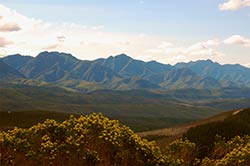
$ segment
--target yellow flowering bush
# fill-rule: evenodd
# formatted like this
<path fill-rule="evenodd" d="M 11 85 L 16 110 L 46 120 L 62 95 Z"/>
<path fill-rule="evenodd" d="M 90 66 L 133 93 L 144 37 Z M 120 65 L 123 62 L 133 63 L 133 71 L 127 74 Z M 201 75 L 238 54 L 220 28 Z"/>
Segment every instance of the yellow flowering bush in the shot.
<path fill-rule="evenodd" d="M 186 139 L 178 139 L 172 142 L 167 146 L 165 150 L 165 154 L 168 156 L 168 160 L 164 160 L 170 164 L 168 165 L 182 165 L 180 166 L 186 165 L 190 165 L 193 161 L 195 158 L 194 159 L 194 154 L 196 149 L 196 145 L 188 140 Z"/>
<path fill-rule="evenodd" d="M 201 165 L 204 166 L 246 166 L 250 165 L 250 136 L 247 135 L 243 137 L 237 136 L 235 137 L 229 141 L 225 142 L 216 143 L 214 149 L 213 153 L 212 153 L 210 158 L 206 158 L 202 160 Z"/>
<path fill-rule="evenodd" d="M 61 123 L 59 123 L 54 120 L 46 120 L 45 122 L 35 125 L 28 129 L 23 129 L 15 128 L 6 132 L 0 132 L 0 165 L 52 165 L 98 165 L 103 166 L 118 165 L 116 166 L 125 165 L 164 165 L 165 161 L 159 148 L 153 143 L 141 138 L 130 129 L 128 127 L 120 125 L 117 120 L 110 120 L 102 115 L 100 114 L 93 114 L 86 116 L 80 116 L 80 118 L 76 118 L 72 116 L 67 120 Z"/>
<path fill-rule="evenodd" d="M 59 123 L 54 120 L 47 120 L 31 127 L 27 129 L 15 128 L 5 132 L 0 130 L 0 166 L 11 165 L 67 165 L 115 166 L 203 166 L 248 166 L 250 162 L 250 136 L 236 136 L 227 142 L 223 137 L 217 135 L 211 151 L 207 157 L 196 159 L 196 155 L 199 149 L 196 144 L 186 139 L 178 139 L 174 141 L 161 151 L 155 142 L 150 142 L 138 136 L 129 128 L 119 124 L 118 120 L 111 120 L 101 114 L 92 114 L 76 118 L 70 115 L 69 119 Z"/>

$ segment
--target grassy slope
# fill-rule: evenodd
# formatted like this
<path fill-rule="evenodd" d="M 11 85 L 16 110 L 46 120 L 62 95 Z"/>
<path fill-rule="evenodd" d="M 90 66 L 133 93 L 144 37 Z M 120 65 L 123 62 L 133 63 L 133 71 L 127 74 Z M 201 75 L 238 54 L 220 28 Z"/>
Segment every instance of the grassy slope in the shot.
<path fill-rule="evenodd" d="M 155 140 L 160 147 L 165 147 L 170 142 L 178 138 L 182 137 L 183 134 L 187 132 L 190 128 L 213 122 L 223 121 L 223 120 L 232 115 L 235 115 L 244 109 L 241 109 L 237 110 L 229 111 L 212 116 L 203 120 L 201 120 L 194 122 L 189 123 L 182 125 L 177 126 L 169 128 L 165 128 L 143 132 L 136 133 L 140 136 L 146 138 L 150 140 Z"/>
<path fill-rule="evenodd" d="M 164 98 L 160 98 L 153 96 L 145 97 L 145 95 L 128 93 L 123 94 L 117 93 L 98 93 L 84 94 L 67 91 L 58 88 L 48 87 L 15 86 L 13 87 L 4 87 L 0 88 L 0 111 L 39 111 L 44 111 L 79 114 L 89 114 L 93 112 L 100 112 L 109 117 L 114 119 L 118 119 L 123 123 L 129 126 L 136 131 L 143 131 L 172 126 L 178 124 L 184 123 L 210 116 L 219 112 L 219 110 L 208 107 L 199 107 L 191 105 L 182 104 L 172 100 L 168 100 Z"/>

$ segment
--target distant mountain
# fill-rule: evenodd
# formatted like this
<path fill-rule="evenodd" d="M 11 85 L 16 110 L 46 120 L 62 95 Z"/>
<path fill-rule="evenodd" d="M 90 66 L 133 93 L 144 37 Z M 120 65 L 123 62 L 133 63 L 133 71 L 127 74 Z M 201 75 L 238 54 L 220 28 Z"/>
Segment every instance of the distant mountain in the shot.
<path fill-rule="evenodd" d="M 250 87 L 250 69 L 239 65 L 221 65 L 210 60 L 204 60 L 186 63 L 179 63 L 174 66 L 159 63 L 155 61 L 146 62 L 134 59 L 124 54 L 109 57 L 105 59 L 101 58 L 93 61 L 81 60 L 74 57 L 70 54 L 55 52 L 50 52 L 44 51 L 34 58 L 29 56 L 12 55 L 2 58 L 2 61 L 7 64 L 18 72 L 24 77 L 17 77 L 20 78 L 27 77 L 25 78 L 39 81 L 52 83 L 56 85 L 64 86 L 78 90 L 85 91 L 100 89 L 128 90 L 129 89 L 184 89 L 188 88 L 205 89 L 216 89 L 224 87 Z"/>
<path fill-rule="evenodd" d="M 13 80 L 11 79 L 21 78 L 25 78 L 24 75 L 23 75 L 20 73 L 18 71 L 7 64 L 5 63 L 0 59 L 0 81 Z"/>
<path fill-rule="evenodd" d="M 36 79 L 49 82 L 54 82 L 61 79 L 66 76 L 69 71 L 72 70 L 78 61 L 76 58 L 69 54 L 54 52 L 48 53 L 50 52 L 42 52 L 35 58 L 29 61 L 22 68 L 18 70 L 23 73 L 27 78 Z"/>
<path fill-rule="evenodd" d="M 13 67 L 18 70 L 21 70 L 22 67 L 26 65 L 26 62 L 27 64 L 30 60 L 34 59 L 33 57 L 29 56 L 23 56 L 19 54 L 13 54 L 15 55 L 10 55 L 1 59 L 7 64 Z"/>
<path fill-rule="evenodd" d="M 78 63 L 70 72 L 70 77 L 75 78 L 73 79 L 83 80 L 91 82 L 103 82 L 110 81 L 114 78 L 119 77 L 121 77 L 112 70 L 111 69 L 101 65 L 94 63 L 90 61 L 82 61 Z"/>
<path fill-rule="evenodd" d="M 190 69 L 197 74 L 204 77 L 211 77 L 221 81 L 225 83 L 223 84 L 230 84 L 234 83 L 240 86 L 250 86 L 250 69 L 246 67 L 242 66 L 238 64 L 232 65 L 228 64 L 224 65 L 220 65 L 219 63 L 214 62 L 210 60 L 200 60 L 198 61 L 186 63 L 177 63 L 174 68 L 188 68 Z"/>
<path fill-rule="evenodd" d="M 36 58 L 32 58 L 27 61 L 25 61 L 24 57 L 21 59 L 20 56 L 15 56 L 17 57 L 12 56 L 4 58 L 7 63 L 13 67 L 15 67 L 28 78 L 32 79 L 36 79 L 42 81 L 51 82 L 55 82 L 67 80 L 74 79 L 84 80 L 92 82 L 101 82 L 107 79 L 111 79 L 115 75 L 112 70 L 103 66 L 94 63 L 90 61 L 82 61 L 77 59 L 70 54 L 61 53 L 57 52 L 41 52 Z M 14 60 L 18 61 L 20 59 L 24 62 L 23 65 L 13 63 Z"/>
<path fill-rule="evenodd" d="M 154 83 L 157 83 L 161 85 L 161 87 L 169 88 L 174 89 L 192 88 L 203 89 L 208 89 L 216 87 L 219 88 L 223 87 L 223 85 L 218 81 L 210 77 L 202 77 L 198 75 L 188 68 L 179 68 L 181 69 L 176 69 L 166 72 L 159 74 L 149 76 L 147 79 Z"/>
<path fill-rule="evenodd" d="M 153 61 L 149 62 L 145 62 L 138 60 L 133 59 L 130 57 L 124 54 L 122 54 L 114 57 L 112 56 L 106 59 L 97 59 L 96 62 L 101 65 L 109 68 L 123 77 L 139 76 L 143 77 L 149 75 L 164 72 L 170 70 L 173 68 L 171 65 L 166 65 Z"/>

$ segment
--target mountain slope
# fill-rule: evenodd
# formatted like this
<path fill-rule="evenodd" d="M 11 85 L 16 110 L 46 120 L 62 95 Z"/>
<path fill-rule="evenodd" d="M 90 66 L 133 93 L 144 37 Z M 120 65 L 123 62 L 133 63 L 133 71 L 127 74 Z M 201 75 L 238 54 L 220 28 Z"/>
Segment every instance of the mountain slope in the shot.
<path fill-rule="evenodd" d="M 91 82 L 101 82 L 110 81 L 114 78 L 119 77 L 121 77 L 112 70 L 111 69 L 101 65 L 93 63 L 90 61 L 80 61 L 69 73 L 71 78 L 75 79 L 88 81 Z"/>
<path fill-rule="evenodd" d="M 188 68 L 182 68 L 178 69 L 170 70 L 170 71 L 159 74 L 153 75 L 148 76 L 146 79 L 156 84 L 160 84 L 160 86 L 165 88 L 172 89 L 180 89 L 189 88 L 206 89 L 215 88 L 213 87 L 221 88 L 223 85 L 218 81 L 210 77 L 202 77 L 198 75 Z"/>
<path fill-rule="evenodd" d="M 0 81 L 13 80 L 11 79 L 21 78 L 25 78 L 24 76 L 15 69 L 11 67 L 5 63 L 0 59 Z"/>
<path fill-rule="evenodd" d="M 190 69 L 197 74 L 204 77 L 211 77 L 218 80 L 223 81 L 224 81 L 224 84 L 230 86 L 232 82 L 239 85 L 240 86 L 250 86 L 250 69 L 237 64 L 233 65 L 228 64 L 224 65 L 220 65 L 219 63 L 214 62 L 210 60 L 201 60 L 199 61 L 192 62 L 186 63 L 179 63 L 174 66 L 177 68 L 188 68 Z"/>
<path fill-rule="evenodd" d="M 82 61 L 77 59 L 70 54 L 55 52 L 42 52 L 36 58 L 31 58 L 27 61 L 23 60 L 23 65 L 18 64 L 13 62 L 20 60 L 19 56 L 15 56 L 6 57 L 4 61 L 8 61 L 10 65 L 14 67 L 24 74 L 27 78 L 41 80 L 39 81 L 53 82 L 69 80 L 73 79 L 84 80 L 92 82 L 99 82 L 103 81 L 107 79 L 111 79 L 115 75 L 113 71 L 107 68 L 91 62 L 92 61 Z"/>
<path fill-rule="evenodd" d="M 152 74 L 164 72 L 171 69 L 172 68 L 170 65 L 166 65 L 153 61 L 149 62 L 145 62 L 138 60 L 133 59 L 130 57 L 124 54 L 121 54 L 121 55 L 114 56 L 116 57 L 111 56 L 106 59 L 97 59 L 96 62 L 97 63 L 111 69 L 115 72 L 119 74 L 124 77 L 139 76 L 143 77 L 144 76 Z"/>
<path fill-rule="evenodd" d="M 129 89 L 187 89 L 191 88 L 202 89 L 215 89 L 227 87 L 250 87 L 250 69 L 239 65 L 221 65 L 210 60 L 185 63 L 179 63 L 174 66 L 159 63 L 155 61 L 146 62 L 134 59 L 124 54 L 115 56 L 111 56 L 106 59 L 103 58 L 92 61 L 80 60 L 74 57 L 70 54 L 55 52 L 48 52 L 46 51 L 41 53 L 35 58 L 27 56 L 13 55 L 2 58 L 2 60 L 10 66 L 18 71 L 28 79 L 39 81 L 47 82 L 81 91 L 83 92 L 101 89 L 128 90 Z"/>
<path fill-rule="evenodd" d="M 33 59 L 23 66 L 20 70 L 25 76 L 32 79 L 36 79 L 49 82 L 53 82 L 63 78 L 75 65 L 79 60 L 76 59 L 76 58 L 69 54 L 54 52 L 48 53 L 50 52 L 41 52 L 37 57 Z"/>
<path fill-rule="evenodd" d="M 110 83 L 109 85 L 110 89 L 126 90 L 133 89 L 158 89 L 161 87 L 157 84 L 155 84 L 147 80 L 143 79 L 140 77 L 130 77 L 128 78 L 115 80 Z"/>
<path fill-rule="evenodd" d="M 10 55 L 6 57 L 2 58 L 3 61 L 10 66 L 15 68 L 15 69 L 19 71 L 22 67 L 26 65 L 30 60 L 34 59 L 33 57 L 29 56 L 23 56 L 19 54 L 14 54 L 16 55 Z"/>

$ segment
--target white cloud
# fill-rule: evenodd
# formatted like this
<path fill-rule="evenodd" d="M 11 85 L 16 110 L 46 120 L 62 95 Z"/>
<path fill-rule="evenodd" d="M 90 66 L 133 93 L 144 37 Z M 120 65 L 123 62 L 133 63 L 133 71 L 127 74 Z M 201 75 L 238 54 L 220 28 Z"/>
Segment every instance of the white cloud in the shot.
<path fill-rule="evenodd" d="M 172 57 L 171 56 L 170 61 L 175 63 L 180 62 L 188 61 L 189 58 L 187 56 L 183 55 L 177 55 Z"/>
<path fill-rule="evenodd" d="M 250 0 L 227 0 L 227 1 L 221 4 L 219 4 L 219 9 L 222 10 L 237 10 L 244 7 L 250 6 Z"/>
<path fill-rule="evenodd" d="M 41 49 L 46 51 L 50 50 L 54 50 L 58 49 L 59 45 L 60 44 L 51 44 L 53 45 L 49 45 Z"/>
<path fill-rule="evenodd" d="M 250 63 L 247 63 L 242 65 L 245 66 L 249 68 L 250 68 Z"/>
<path fill-rule="evenodd" d="M 18 31 L 22 29 L 16 24 L 14 23 L 7 23 L 5 24 L 0 24 L 0 32 L 9 32 Z"/>
<path fill-rule="evenodd" d="M 250 38 L 246 38 L 239 35 L 234 35 L 230 37 L 225 40 L 224 41 L 225 44 L 234 44 L 241 45 L 246 47 L 250 47 Z"/>
<path fill-rule="evenodd" d="M 162 43 L 156 47 L 158 48 L 150 49 L 149 48 L 148 52 L 154 54 L 159 54 L 164 55 L 170 57 L 168 58 L 171 63 L 175 63 L 181 61 L 187 61 L 191 59 L 206 59 L 211 58 L 224 56 L 224 54 L 216 50 L 214 47 L 219 46 L 221 43 L 219 39 L 213 39 L 203 42 L 195 43 L 195 44 L 185 47 L 177 46 L 172 43 L 166 42 L 160 42 Z"/>
<path fill-rule="evenodd" d="M 141 38 L 143 38 L 147 37 L 147 34 L 143 33 L 139 33 L 141 34 L 137 35 Z"/>
<path fill-rule="evenodd" d="M 5 50 L 1 49 L 1 46 L 0 48 L 0 57 L 2 57 L 6 56 L 6 54 Z"/>
<path fill-rule="evenodd" d="M 212 39 L 214 40 L 209 40 L 204 42 L 200 42 L 193 45 L 187 48 L 184 52 L 185 52 L 189 54 L 197 55 L 201 54 L 199 55 L 217 56 L 221 56 L 221 54 L 213 48 L 211 47 L 215 46 L 218 46 L 220 43 L 221 42 L 217 39 Z"/>
<path fill-rule="evenodd" d="M 160 49 L 164 49 L 174 46 L 173 44 L 169 42 L 164 41 L 157 47 Z"/>
<path fill-rule="evenodd" d="M 11 44 L 13 44 L 13 42 L 6 39 L 7 38 L 0 37 L 0 47 L 5 47 Z"/>
<path fill-rule="evenodd" d="M 67 38 L 63 35 L 59 36 L 57 36 L 57 40 L 60 42 L 64 42 L 66 39 Z"/>

